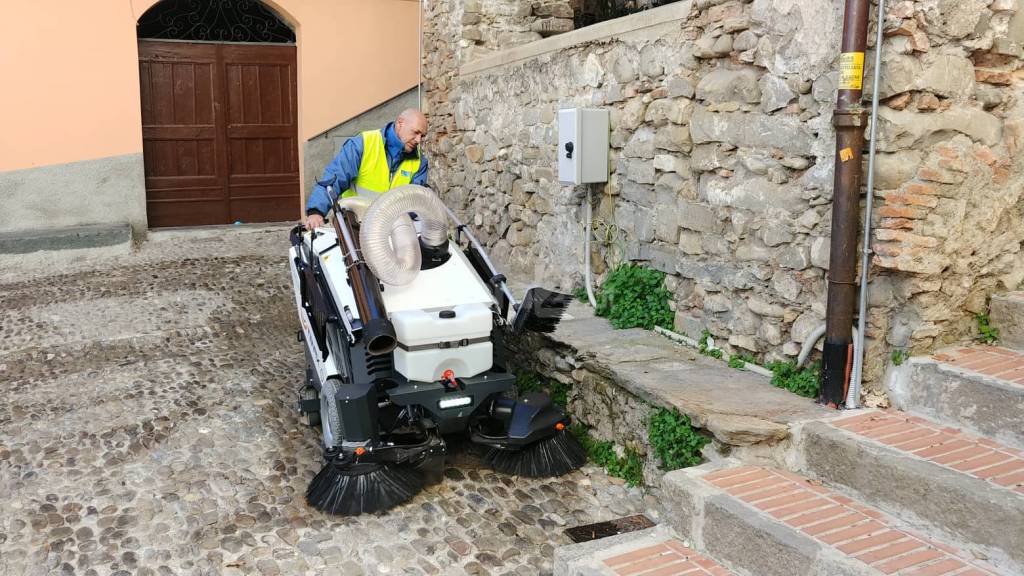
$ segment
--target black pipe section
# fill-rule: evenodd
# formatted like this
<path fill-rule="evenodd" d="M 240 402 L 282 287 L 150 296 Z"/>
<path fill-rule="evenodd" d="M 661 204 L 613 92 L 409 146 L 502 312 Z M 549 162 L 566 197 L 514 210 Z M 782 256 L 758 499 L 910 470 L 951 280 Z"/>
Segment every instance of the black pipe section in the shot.
<path fill-rule="evenodd" d="M 362 258 L 358 232 L 359 224 L 354 212 L 335 206 L 336 216 L 333 223 L 344 257 L 346 266 L 362 327 L 362 336 L 367 353 L 376 356 L 391 353 L 397 345 L 397 338 L 393 327 L 387 315 L 378 281 Z M 349 238 L 353 245 L 347 246 Z"/>
<path fill-rule="evenodd" d="M 836 148 L 826 322 L 820 402 L 836 409 L 844 403 L 853 359 L 853 341 L 851 336 L 856 293 L 856 244 L 858 232 L 862 158 L 867 111 L 861 104 L 863 89 L 864 54 L 866 46 L 869 8 L 869 0 L 847 0 L 845 4 L 839 86 L 836 109 L 833 115 L 833 124 L 836 130 Z"/>

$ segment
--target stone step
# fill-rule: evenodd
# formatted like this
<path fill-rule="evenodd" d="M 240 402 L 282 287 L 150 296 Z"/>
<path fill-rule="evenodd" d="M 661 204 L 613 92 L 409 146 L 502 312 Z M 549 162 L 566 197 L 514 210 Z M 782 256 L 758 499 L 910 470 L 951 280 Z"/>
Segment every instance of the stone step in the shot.
<path fill-rule="evenodd" d="M 1024 351 L 1024 290 L 1002 294 L 997 294 L 992 296 L 990 308 L 990 314 L 991 324 L 999 330 L 999 337 L 1002 345 Z"/>
<path fill-rule="evenodd" d="M 1024 353 L 1005 348 L 990 346 L 974 346 L 947 349 L 928 357 L 913 358 L 894 372 L 889 384 L 891 398 L 895 407 L 905 411 L 921 415 L 945 424 L 967 430 L 1017 448 L 1024 448 Z"/>
<path fill-rule="evenodd" d="M 670 472 L 663 480 L 669 519 L 680 537 L 701 553 L 718 559 L 736 572 L 761 576 L 842 575 L 980 575 L 1007 574 L 959 549 L 942 543 L 903 526 L 895 519 L 872 507 L 829 489 L 817 482 L 789 472 L 756 466 L 740 466 L 734 463 L 716 463 Z"/>
<path fill-rule="evenodd" d="M 692 424 L 707 431 L 720 443 L 732 446 L 742 446 L 777 443 L 789 437 L 789 428 L 795 422 L 827 416 L 828 410 L 809 399 L 771 385 L 770 378 L 751 372 L 730 368 L 725 361 L 712 359 L 654 332 L 638 328 L 621 330 L 615 329 L 605 318 L 597 317 L 589 306 L 573 301 L 568 310 L 568 317 L 560 323 L 554 333 L 540 336 L 542 346 L 560 350 L 572 357 L 580 369 L 570 371 L 574 375 L 599 374 L 619 388 L 654 407 L 674 408 L 690 418 Z M 513 278 L 508 282 L 515 295 L 525 292 L 526 282 Z M 548 372 L 558 372 L 555 360 L 547 361 L 543 350 L 537 355 Z"/>
<path fill-rule="evenodd" d="M 929 531 L 942 534 L 945 540 L 962 543 L 990 558 L 994 565 L 1024 571 L 1024 451 L 1007 446 L 898 411 L 868 410 L 856 415 L 804 424 L 794 436 L 797 470 L 831 485 L 840 485 L 895 515 L 929 527 Z"/>
<path fill-rule="evenodd" d="M 123 246 L 126 252 L 130 251 L 132 240 L 132 230 L 128 223 L 116 224 L 93 225 L 57 228 L 46 228 L 31 230 L 0 233 L 0 254 L 24 254 L 42 251 Z"/>
<path fill-rule="evenodd" d="M 662 576 L 684 575 L 689 576 L 731 576 L 735 573 L 724 568 L 714 561 L 688 547 L 666 526 L 658 526 L 653 528 L 556 548 L 554 555 L 554 574 L 561 576 L 623 576 L 627 575 Z"/>

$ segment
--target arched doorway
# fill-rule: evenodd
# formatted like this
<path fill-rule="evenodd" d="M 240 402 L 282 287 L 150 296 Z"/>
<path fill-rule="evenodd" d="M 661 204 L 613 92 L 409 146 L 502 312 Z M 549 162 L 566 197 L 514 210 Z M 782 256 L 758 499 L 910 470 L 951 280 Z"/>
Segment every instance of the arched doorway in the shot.
<path fill-rule="evenodd" d="M 161 0 L 143 14 L 137 24 L 148 222 L 153 227 L 296 220 L 299 195 L 296 52 L 294 31 L 258 0 Z"/>

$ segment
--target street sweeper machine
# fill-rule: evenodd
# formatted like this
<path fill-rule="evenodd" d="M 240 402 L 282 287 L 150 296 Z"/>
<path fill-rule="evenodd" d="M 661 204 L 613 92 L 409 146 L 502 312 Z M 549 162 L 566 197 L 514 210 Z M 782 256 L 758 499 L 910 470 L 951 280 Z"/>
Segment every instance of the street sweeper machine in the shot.
<path fill-rule="evenodd" d="M 515 377 L 506 368 L 502 340 L 507 334 L 525 331 L 553 332 L 571 297 L 534 287 L 518 302 L 478 241 L 430 189 L 409 184 L 380 195 L 335 199 L 331 225 L 309 233 L 300 226 L 291 230 L 290 268 L 307 364 L 306 380 L 299 392 L 299 410 L 310 424 L 320 424 L 324 464 L 307 489 L 308 504 L 327 513 L 350 515 L 386 510 L 413 497 L 423 486 L 440 480 L 452 436 L 481 449 L 484 462 L 499 472 L 528 476 L 558 476 L 580 467 L 586 459 L 583 449 L 568 431 L 569 417 L 544 394 L 511 395 Z"/>

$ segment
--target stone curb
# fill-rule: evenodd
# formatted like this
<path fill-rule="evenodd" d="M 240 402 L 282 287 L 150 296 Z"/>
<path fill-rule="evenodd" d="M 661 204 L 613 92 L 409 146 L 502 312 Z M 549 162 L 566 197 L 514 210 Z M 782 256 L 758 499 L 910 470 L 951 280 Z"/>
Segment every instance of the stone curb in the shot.
<path fill-rule="evenodd" d="M 34 230 L 28 230 L 0 233 L 0 254 L 24 254 L 41 251 L 108 247 L 122 244 L 130 251 L 132 240 L 132 232 L 130 224 L 124 223 Z"/>

